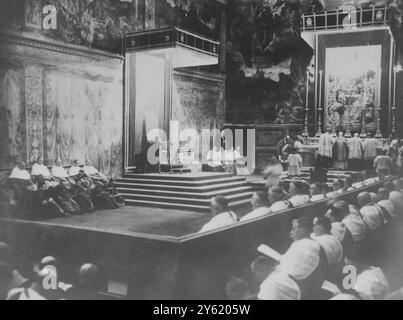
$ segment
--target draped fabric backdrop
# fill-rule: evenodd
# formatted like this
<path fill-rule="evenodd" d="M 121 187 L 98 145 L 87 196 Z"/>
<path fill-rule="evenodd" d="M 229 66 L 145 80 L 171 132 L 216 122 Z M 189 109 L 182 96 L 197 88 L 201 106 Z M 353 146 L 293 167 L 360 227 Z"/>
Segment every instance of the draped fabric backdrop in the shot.
<path fill-rule="evenodd" d="M 22 67 L 17 66 L 7 65 L 0 63 L 0 169 L 9 168 L 16 157 L 20 156 L 25 159 L 26 158 L 25 137 L 25 121 L 24 102 L 23 98 L 24 94 L 23 88 L 24 78 L 24 71 Z"/>

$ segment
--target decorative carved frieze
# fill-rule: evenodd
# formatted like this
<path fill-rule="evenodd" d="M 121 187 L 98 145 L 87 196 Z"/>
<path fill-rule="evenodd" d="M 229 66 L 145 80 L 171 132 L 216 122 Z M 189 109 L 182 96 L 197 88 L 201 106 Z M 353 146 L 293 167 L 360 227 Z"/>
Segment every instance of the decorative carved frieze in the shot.
<path fill-rule="evenodd" d="M 0 50 L 0 54 L 4 55 L 11 54 L 21 54 L 27 51 L 27 53 L 38 53 L 33 57 L 39 57 L 44 54 L 43 59 L 48 59 L 52 60 L 58 57 L 57 53 L 61 54 L 61 57 L 65 58 L 66 62 L 77 63 L 88 63 L 101 65 L 106 68 L 109 64 L 114 67 L 118 63 L 123 63 L 124 58 L 121 56 L 97 50 L 66 44 L 52 40 L 46 40 L 19 33 L 11 32 L 0 32 L 0 47 L 8 47 L 10 48 Z"/>

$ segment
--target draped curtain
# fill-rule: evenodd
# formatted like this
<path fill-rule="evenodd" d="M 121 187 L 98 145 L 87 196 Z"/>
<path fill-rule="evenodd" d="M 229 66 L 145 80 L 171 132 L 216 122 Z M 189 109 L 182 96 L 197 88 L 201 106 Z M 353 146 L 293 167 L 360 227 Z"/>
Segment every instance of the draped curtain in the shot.
<path fill-rule="evenodd" d="M 24 121 L 25 117 L 23 102 L 24 92 L 24 74 L 22 68 L 12 66 L 8 64 L 1 64 L 0 67 L 0 151 L 0 169 L 8 169 L 12 167 L 17 158 L 25 159 L 26 157 L 25 140 L 26 142 Z"/>

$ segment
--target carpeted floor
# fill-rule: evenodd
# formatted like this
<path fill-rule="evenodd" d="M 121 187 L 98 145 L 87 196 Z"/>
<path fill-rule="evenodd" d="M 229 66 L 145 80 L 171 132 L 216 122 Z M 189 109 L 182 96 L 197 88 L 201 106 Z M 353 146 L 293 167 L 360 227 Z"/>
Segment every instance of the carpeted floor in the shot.
<path fill-rule="evenodd" d="M 79 228 L 105 232 L 114 232 L 127 234 L 130 233 L 141 233 L 177 237 L 197 232 L 211 218 L 209 214 L 167 209 L 128 206 L 117 210 L 98 211 L 93 213 L 89 213 L 82 216 L 74 216 L 66 218 L 60 218 L 43 221 L 43 223 L 69 227 Z"/>

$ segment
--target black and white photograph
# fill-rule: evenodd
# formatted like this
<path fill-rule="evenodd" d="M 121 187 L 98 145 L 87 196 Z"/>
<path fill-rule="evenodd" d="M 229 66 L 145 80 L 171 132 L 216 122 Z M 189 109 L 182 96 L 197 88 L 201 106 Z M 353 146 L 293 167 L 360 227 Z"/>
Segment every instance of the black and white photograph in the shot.
<path fill-rule="evenodd" d="M 193 318 L 223 315 L 245 319 L 269 301 L 382 300 L 403 300 L 403 0 L 0 0 L 0 300 L 80 300 L 149 301 L 151 306 L 143 308 L 150 318 Z"/>

